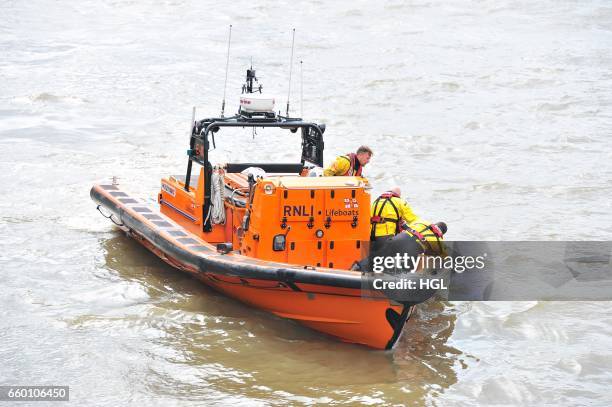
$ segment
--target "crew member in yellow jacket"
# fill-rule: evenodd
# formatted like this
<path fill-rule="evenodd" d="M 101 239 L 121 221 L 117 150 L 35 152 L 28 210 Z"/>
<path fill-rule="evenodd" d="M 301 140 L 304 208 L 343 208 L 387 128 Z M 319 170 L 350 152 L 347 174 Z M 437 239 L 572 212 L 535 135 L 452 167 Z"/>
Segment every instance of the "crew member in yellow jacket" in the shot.
<path fill-rule="evenodd" d="M 363 167 L 369 162 L 373 154 L 372 150 L 366 146 L 360 146 L 355 153 L 349 153 L 345 155 L 338 156 L 332 164 L 328 168 L 324 169 L 323 176 L 361 176 Z"/>
<path fill-rule="evenodd" d="M 371 241 L 382 241 L 390 239 L 402 231 L 402 225 L 404 222 L 408 224 L 418 219 L 410 207 L 405 201 L 401 199 L 401 190 L 398 186 L 393 188 L 382 194 L 372 203 L 371 210 L 372 215 L 371 220 L 372 227 L 371 232 Z"/>

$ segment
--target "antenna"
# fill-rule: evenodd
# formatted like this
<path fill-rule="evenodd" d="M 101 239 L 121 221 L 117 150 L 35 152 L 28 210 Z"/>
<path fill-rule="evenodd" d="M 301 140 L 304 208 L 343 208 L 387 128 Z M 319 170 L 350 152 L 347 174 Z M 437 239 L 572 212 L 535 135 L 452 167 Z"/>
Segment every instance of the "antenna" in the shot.
<path fill-rule="evenodd" d="M 291 86 L 292 66 L 293 57 L 294 49 L 295 32 L 295 28 L 293 28 L 292 41 L 291 55 L 290 62 L 289 84 L 288 89 L 288 94 L 286 111 L 286 115 L 289 116 L 289 103 Z"/>
<path fill-rule="evenodd" d="M 300 60 L 300 111 L 301 109 L 300 116 L 303 118 L 303 72 L 303 62 L 304 61 Z"/>
<path fill-rule="evenodd" d="M 222 106 L 221 113 L 221 117 L 224 117 L 224 113 L 226 94 L 227 79 L 228 75 L 229 61 L 230 51 L 231 37 L 232 25 L 230 25 L 229 28 L 229 35 L 228 42 L 227 55 L 226 68 L 225 77 L 224 90 Z"/>

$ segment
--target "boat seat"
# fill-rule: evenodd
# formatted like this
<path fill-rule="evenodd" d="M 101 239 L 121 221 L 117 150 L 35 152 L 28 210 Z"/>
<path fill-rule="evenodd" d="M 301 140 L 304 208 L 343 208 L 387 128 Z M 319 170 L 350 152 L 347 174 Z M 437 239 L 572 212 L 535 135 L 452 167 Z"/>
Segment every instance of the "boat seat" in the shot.
<path fill-rule="evenodd" d="M 248 195 L 248 182 L 247 175 L 239 173 L 228 173 L 226 172 L 224 176 L 224 184 L 225 188 L 224 195 L 229 203 L 239 207 L 245 207 Z"/>
<path fill-rule="evenodd" d="M 224 184 L 232 188 L 244 188 L 248 189 L 249 185 L 248 184 L 248 179 L 246 174 L 236 173 L 226 173 L 224 176 Z"/>

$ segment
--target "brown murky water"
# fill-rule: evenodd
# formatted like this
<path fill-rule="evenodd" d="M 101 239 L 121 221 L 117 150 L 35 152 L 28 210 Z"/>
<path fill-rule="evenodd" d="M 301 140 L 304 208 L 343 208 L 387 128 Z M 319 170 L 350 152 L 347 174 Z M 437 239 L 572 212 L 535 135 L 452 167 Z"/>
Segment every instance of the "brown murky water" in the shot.
<path fill-rule="evenodd" d="M 367 172 L 377 192 L 398 183 L 419 215 L 448 221 L 451 240 L 610 240 L 612 176 L 610 134 L 612 127 L 612 9 L 607 2 L 535 2 L 507 1 L 340 3 L 309 1 L 289 4 L 236 2 L 226 6 L 176 0 L 164 2 L 1 2 L 0 7 L 0 186 L 0 384 L 69 384 L 73 403 L 81 405 L 371 404 L 405 405 L 501 404 L 610 405 L 612 312 L 609 303 L 561 302 L 471 303 L 427 303 L 420 307 L 394 352 L 380 352 L 340 343 L 295 324 L 247 307 L 214 292 L 169 267 L 115 229 L 97 213 L 88 195 L 92 183 L 114 175 L 133 192 L 154 199 L 161 176 L 183 173 L 191 105 L 198 105 L 198 117 L 218 114 L 223 92 L 227 24 L 235 24 L 228 87 L 230 112 L 251 56 L 265 89 L 286 100 L 291 26 L 297 29 L 296 60 L 304 60 L 304 117 L 326 123 L 326 161 L 365 142 L 376 150 Z M 218 139 L 213 156 L 219 162 L 257 157 L 283 162 L 297 158 L 300 140 L 281 134 L 258 132 Z M 300 114 L 298 80 L 293 83 L 292 112 Z"/>

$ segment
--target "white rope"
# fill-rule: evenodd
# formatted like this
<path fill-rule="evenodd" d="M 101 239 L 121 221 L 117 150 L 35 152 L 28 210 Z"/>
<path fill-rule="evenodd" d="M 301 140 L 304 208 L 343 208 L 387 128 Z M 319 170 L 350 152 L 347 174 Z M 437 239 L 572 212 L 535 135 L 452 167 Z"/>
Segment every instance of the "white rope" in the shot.
<path fill-rule="evenodd" d="M 211 222 L 214 224 L 224 224 L 226 220 L 224 202 L 224 190 L 223 177 L 219 173 L 215 171 L 212 175 L 211 196 L 211 204 L 212 208 L 210 212 L 211 218 Z"/>

